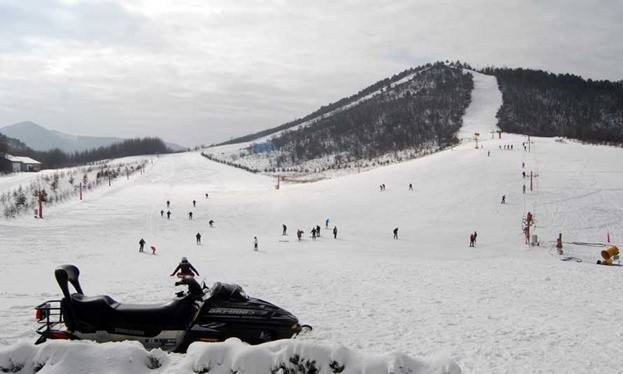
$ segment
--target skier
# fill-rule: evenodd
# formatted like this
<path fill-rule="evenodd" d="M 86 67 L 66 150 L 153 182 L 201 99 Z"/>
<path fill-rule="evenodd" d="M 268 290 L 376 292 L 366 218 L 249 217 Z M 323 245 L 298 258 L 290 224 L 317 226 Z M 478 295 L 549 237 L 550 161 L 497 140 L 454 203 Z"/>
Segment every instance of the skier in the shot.
<path fill-rule="evenodd" d="M 313 239 L 315 240 L 316 238 L 316 228 L 314 228 L 316 227 L 312 228 L 311 232 L 312 238 Z"/>
<path fill-rule="evenodd" d="M 213 227 L 214 221 L 211 219 L 209 222 L 209 226 L 212 227 Z"/>
<path fill-rule="evenodd" d="M 522 171 L 522 177 L 525 178 L 526 178 L 526 175 L 525 171 Z"/>
<path fill-rule="evenodd" d="M 505 204 L 506 202 L 505 195 L 502 196 L 501 204 Z"/>
<path fill-rule="evenodd" d="M 170 276 L 173 276 L 177 274 L 178 278 L 182 278 L 186 276 L 194 277 L 195 275 L 199 276 L 199 274 L 197 270 L 190 264 L 186 257 L 182 257 L 181 261 L 175 269 Z"/>
<path fill-rule="evenodd" d="M 297 237 L 299 241 L 303 239 L 302 238 L 303 231 L 299 229 L 297 231 Z"/>
<path fill-rule="evenodd" d="M 397 227 L 393 229 L 393 239 L 398 239 L 398 227 Z"/>
<path fill-rule="evenodd" d="M 531 212 L 528 212 L 526 218 L 527 225 L 530 226 L 533 224 L 533 216 Z"/>
<path fill-rule="evenodd" d="M 166 216 L 167 214 L 167 219 L 170 219 L 171 213 L 170 211 L 167 211 Z"/>
<path fill-rule="evenodd" d="M 284 224 L 282 224 L 282 235 L 285 236 L 287 235 L 287 226 Z"/>
<path fill-rule="evenodd" d="M 160 213 L 160 214 L 163 219 L 164 215 L 164 210 L 161 210 Z"/>
<path fill-rule="evenodd" d="M 487 155 L 489 158 L 490 155 L 490 151 L 488 151 Z"/>
<path fill-rule="evenodd" d="M 328 228 L 329 226 L 329 219 L 328 217 L 325 221 L 325 228 Z"/>
<path fill-rule="evenodd" d="M 193 207 L 196 207 L 196 200 L 193 200 L 192 203 L 193 203 Z"/>
<path fill-rule="evenodd" d="M 316 227 L 316 233 L 317 237 L 318 237 L 322 236 L 320 234 L 320 227 L 318 224 Z"/>
<path fill-rule="evenodd" d="M 525 225 L 524 228 L 523 233 L 524 231 L 525 243 L 526 245 L 529 244 L 530 231 L 530 227 L 529 225 Z"/>
<path fill-rule="evenodd" d="M 200 245 L 201 243 L 201 234 L 199 233 L 196 234 L 196 239 L 197 245 Z"/>
<path fill-rule="evenodd" d="M 469 248 L 470 247 L 474 247 L 474 235 L 475 234 L 471 233 L 469 238 L 470 240 Z"/>
<path fill-rule="evenodd" d="M 192 220 L 193 218 L 193 212 L 192 211 L 188 213 L 189 220 Z"/>
<path fill-rule="evenodd" d="M 413 191 L 413 187 L 412 183 L 409 183 L 409 191 Z"/>
<path fill-rule="evenodd" d="M 526 192 L 526 186 L 527 185 L 523 184 L 523 189 L 522 187 L 523 193 L 524 195 Z"/>
<path fill-rule="evenodd" d="M 145 241 L 142 237 L 139 241 L 139 252 L 144 252 L 144 246 L 146 242 Z"/>
<path fill-rule="evenodd" d="M 337 237 L 337 233 L 338 231 L 336 226 L 334 226 L 333 230 L 333 234 L 335 240 Z"/>
<path fill-rule="evenodd" d="M 208 196 L 208 193 L 205 193 L 205 197 L 207 200 Z"/>
<path fill-rule="evenodd" d="M 563 253 L 562 235 L 560 232 L 559 235 L 556 241 L 556 248 L 559 255 L 562 255 Z"/>
<path fill-rule="evenodd" d="M 258 251 L 258 240 L 256 236 L 254 236 L 254 242 L 253 240 L 254 246 L 254 251 Z"/>
<path fill-rule="evenodd" d="M 387 190 L 386 189 L 386 185 L 384 184 L 382 184 L 383 188 L 383 191 Z"/>
<path fill-rule="evenodd" d="M 522 168 L 525 168 L 525 162 L 522 162 Z"/>
<path fill-rule="evenodd" d="M 379 190 L 382 191 L 383 191 L 383 186 L 381 185 L 379 185 Z"/>
<path fill-rule="evenodd" d="M 477 238 L 477 233 L 475 230 L 473 234 L 474 241 L 474 245 L 476 244 Z"/>
<path fill-rule="evenodd" d="M 168 199 L 166 203 L 167 208 L 171 207 L 170 206 L 170 202 Z"/>

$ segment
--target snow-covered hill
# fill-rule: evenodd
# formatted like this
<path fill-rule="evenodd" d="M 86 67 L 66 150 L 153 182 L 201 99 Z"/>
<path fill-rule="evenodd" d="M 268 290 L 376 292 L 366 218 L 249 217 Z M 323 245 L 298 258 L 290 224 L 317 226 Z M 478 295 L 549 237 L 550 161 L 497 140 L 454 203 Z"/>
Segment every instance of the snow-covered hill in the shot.
<path fill-rule="evenodd" d="M 140 303 L 159 302 L 173 296 L 174 287 L 168 273 L 186 255 L 207 279 L 240 283 L 249 294 L 277 303 L 316 328 L 303 341 L 319 350 L 338 344 L 365 356 L 399 351 L 429 366 L 411 372 L 441 372 L 455 364 L 465 373 L 529 372 L 620 373 L 620 365 L 609 353 L 617 352 L 623 333 L 620 321 L 623 309 L 616 291 L 623 278 L 620 267 L 594 266 L 600 247 L 565 244 L 565 253 L 583 259 L 582 263 L 560 261 L 552 249 L 553 241 L 561 232 L 565 242 L 605 242 L 608 231 L 615 242 L 623 239 L 622 149 L 534 137 L 529 152 L 522 150 L 526 137 L 503 134 L 502 139 L 482 139 L 483 148 L 476 150 L 469 142 L 437 154 L 352 175 L 306 184 L 283 184 L 280 190 L 274 190 L 275 178 L 249 173 L 210 161 L 195 153 L 160 156 L 144 175 L 138 175 L 125 185 L 49 208 L 43 221 L 25 217 L 0 221 L 2 269 L 0 276 L 0 337 L 3 344 L 0 363 L 25 357 L 55 357 L 78 372 L 85 359 L 82 345 L 54 347 L 41 351 L 15 346 L 19 341 L 34 341 L 33 305 L 60 294 L 52 273 L 56 264 L 73 263 L 80 267 L 86 294 L 109 294 L 120 301 Z M 297 241 L 294 233 L 298 227 L 308 233 L 312 225 L 323 225 L 327 217 L 340 233 L 335 241 L 324 228 L 320 239 Z M 529 210 L 535 214 L 539 248 L 524 245 L 520 221 Z M 105 347 L 94 346 L 87 352 L 101 352 L 102 367 L 88 367 L 91 372 L 107 372 L 103 362 L 114 363 L 117 372 L 131 372 Z M 218 344 L 211 352 L 192 358 L 197 365 L 223 356 Z M 156 256 L 137 253 L 140 237 L 159 249 Z M 160 218 L 159 212 L 167 199 L 172 203 L 172 221 Z M 235 355 L 235 367 L 247 367 L 255 361 Z M 468 235 L 478 231 L 477 247 L 468 248 Z M 534 173 L 532 192 L 521 171 Z M 259 236 L 260 252 L 252 252 L 252 236 Z M 193 236 L 201 231 L 205 243 L 197 247 Z M 399 227 L 399 240 L 392 240 L 392 228 Z M 288 224 L 289 234 L 281 237 L 282 223 Z M 186 363 L 176 372 L 192 372 Z M 193 209 L 195 218 L 190 222 L 185 215 Z M 42 372 L 56 372 L 53 366 L 45 366 Z M 500 204 L 501 195 L 506 195 L 507 205 Z M 216 223 L 213 229 L 206 223 L 212 218 Z M 521 193 L 524 182 L 529 187 L 526 194 Z M 169 361 L 187 360 L 173 355 Z M 382 182 L 388 189 L 379 193 Z M 512 144 L 513 150 L 499 149 Z"/>

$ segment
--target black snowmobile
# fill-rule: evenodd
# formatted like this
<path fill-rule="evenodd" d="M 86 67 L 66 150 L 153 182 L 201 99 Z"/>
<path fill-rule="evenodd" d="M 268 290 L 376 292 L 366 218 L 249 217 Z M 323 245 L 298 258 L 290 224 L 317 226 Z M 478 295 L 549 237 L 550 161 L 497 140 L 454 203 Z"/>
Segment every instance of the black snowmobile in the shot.
<path fill-rule="evenodd" d="M 167 303 L 151 305 L 122 304 L 105 295 L 89 297 L 84 295 L 78 280 L 80 271 L 74 265 L 62 265 L 55 270 L 55 276 L 64 296 L 61 300 L 49 300 L 36 307 L 36 320 L 42 325 L 36 330 L 40 336 L 35 344 L 44 343 L 47 339 L 90 340 L 101 342 L 131 340 L 139 341 L 148 349 L 158 348 L 174 352 L 185 352 L 190 344 L 197 341 L 216 342 L 235 337 L 252 344 L 296 337 L 299 333 L 311 330 L 310 326 L 300 325 L 297 318 L 289 312 L 263 300 L 248 297 L 240 286 L 217 282 L 210 288 L 201 285 L 192 277 L 183 278 L 174 284 L 187 286 L 187 291 L 177 292 L 175 298 Z M 75 289 L 76 293 L 70 293 L 69 284 Z"/>

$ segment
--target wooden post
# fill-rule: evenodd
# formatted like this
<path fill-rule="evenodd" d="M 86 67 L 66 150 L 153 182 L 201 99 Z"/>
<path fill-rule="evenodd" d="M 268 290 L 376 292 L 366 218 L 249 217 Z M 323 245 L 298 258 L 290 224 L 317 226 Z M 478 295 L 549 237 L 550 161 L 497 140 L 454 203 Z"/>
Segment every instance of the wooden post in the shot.
<path fill-rule="evenodd" d="M 79 192 L 80 190 L 79 196 L 80 194 L 80 198 L 81 202 L 83 200 L 82 191 L 82 182 L 80 182 L 79 187 Z"/>
<path fill-rule="evenodd" d="M 43 201 L 42 200 L 42 196 L 41 191 L 39 191 L 38 196 L 38 204 L 39 210 L 38 214 L 39 218 L 43 218 L 43 210 L 42 206 Z"/>

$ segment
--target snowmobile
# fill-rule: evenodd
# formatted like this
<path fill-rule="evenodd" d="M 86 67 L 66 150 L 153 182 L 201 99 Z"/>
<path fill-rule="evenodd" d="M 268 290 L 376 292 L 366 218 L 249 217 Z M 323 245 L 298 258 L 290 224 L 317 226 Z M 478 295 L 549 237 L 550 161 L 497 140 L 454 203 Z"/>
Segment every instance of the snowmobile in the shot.
<path fill-rule="evenodd" d="M 41 325 L 37 330 L 39 337 L 35 344 L 40 344 L 49 339 L 80 340 L 92 340 L 98 342 L 133 340 L 141 342 L 147 349 L 159 348 L 167 351 L 184 353 L 191 343 L 199 341 L 208 342 L 218 342 L 234 336 L 250 344 L 258 344 L 279 339 L 293 338 L 302 333 L 311 331 L 311 326 L 299 324 L 298 319 L 291 313 L 268 302 L 247 296 L 239 285 L 216 282 L 211 288 L 200 285 L 193 277 L 185 277 L 176 282 L 176 286 L 183 285 L 187 287 L 187 291 L 179 291 L 171 301 L 162 304 L 148 305 L 122 304 L 106 295 L 98 296 L 85 296 L 79 282 L 79 269 L 73 265 L 62 265 L 55 270 L 55 277 L 63 293 L 62 300 L 49 300 L 36 307 L 36 320 Z M 70 294 L 70 284 L 76 292 Z"/>

